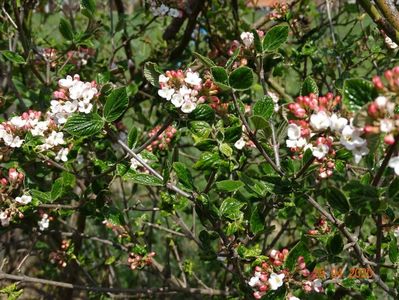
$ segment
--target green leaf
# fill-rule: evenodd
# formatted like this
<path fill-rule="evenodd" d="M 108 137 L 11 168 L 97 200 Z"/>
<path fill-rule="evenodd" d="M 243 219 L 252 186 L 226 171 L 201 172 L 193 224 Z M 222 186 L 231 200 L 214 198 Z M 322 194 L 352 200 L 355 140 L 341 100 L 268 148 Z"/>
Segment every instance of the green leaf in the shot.
<path fill-rule="evenodd" d="M 239 219 L 242 215 L 241 209 L 245 204 L 234 198 L 226 198 L 222 203 L 219 210 L 220 211 L 220 215 L 230 219 L 235 220 Z"/>
<path fill-rule="evenodd" d="M 193 53 L 195 57 L 199 59 L 201 62 L 202 63 L 206 66 L 210 68 L 211 67 L 215 66 L 215 63 L 210 59 L 196 52 Z"/>
<path fill-rule="evenodd" d="M 280 26 L 275 26 L 268 31 L 265 36 L 263 42 L 263 50 L 269 52 L 277 50 L 283 43 L 285 43 L 288 38 L 289 29 L 287 25 L 278 25 Z"/>
<path fill-rule="evenodd" d="M 134 149 L 138 141 L 138 131 L 137 127 L 132 127 L 129 132 L 128 135 L 128 146 L 130 149 Z"/>
<path fill-rule="evenodd" d="M 312 93 L 318 96 L 319 94 L 319 90 L 317 84 L 314 79 L 310 76 L 308 76 L 304 81 L 301 87 L 300 93 L 303 97 Z"/>
<path fill-rule="evenodd" d="M 96 8 L 96 4 L 94 0 L 81 0 L 81 8 L 85 10 L 86 11 L 82 11 L 83 14 L 90 18 L 92 18 L 95 12 Z"/>
<path fill-rule="evenodd" d="M 233 89 L 238 90 L 245 90 L 250 89 L 253 83 L 253 73 L 251 69 L 247 67 L 240 67 L 231 72 L 231 73 L 229 77 L 229 84 Z"/>
<path fill-rule="evenodd" d="M 234 52 L 232 56 L 230 57 L 226 63 L 225 67 L 230 70 L 230 69 L 234 63 L 237 58 L 239 53 L 240 53 L 240 48 L 237 48 Z"/>
<path fill-rule="evenodd" d="M 336 233 L 336 234 L 329 238 L 327 242 L 327 247 L 326 247 L 329 253 L 333 255 L 337 255 L 341 253 L 343 249 L 344 245 L 343 240 L 340 234 L 338 233 Z"/>
<path fill-rule="evenodd" d="M 215 112 L 209 105 L 205 104 L 201 104 L 197 106 L 194 111 L 189 114 L 190 118 L 194 120 L 200 120 L 210 122 L 214 120 L 215 118 Z"/>
<path fill-rule="evenodd" d="M 274 111 L 274 103 L 271 97 L 268 96 L 256 102 L 253 108 L 253 114 L 257 116 L 260 116 L 267 120 L 271 117 Z"/>
<path fill-rule="evenodd" d="M 173 168 L 179 180 L 183 185 L 185 187 L 191 190 L 195 189 L 194 188 L 194 185 L 192 176 L 190 172 L 186 166 L 182 163 L 178 162 L 174 162 L 173 164 Z"/>
<path fill-rule="evenodd" d="M 145 63 L 143 72 L 144 76 L 153 86 L 158 87 L 159 87 L 159 77 L 162 73 L 162 72 L 158 65 L 152 62 L 149 62 Z"/>
<path fill-rule="evenodd" d="M 390 261 L 394 264 L 397 263 L 399 255 L 398 245 L 397 244 L 397 240 L 395 236 L 393 234 L 391 237 L 391 240 L 389 244 L 389 257 Z"/>
<path fill-rule="evenodd" d="M 343 193 L 338 189 L 334 187 L 331 187 L 325 190 L 325 196 L 328 202 L 332 208 L 336 209 L 342 213 L 347 213 L 350 209 L 348 201 Z"/>
<path fill-rule="evenodd" d="M 344 81 L 343 92 L 343 97 L 342 101 L 350 111 L 356 111 L 360 109 L 364 105 L 369 102 L 374 100 L 378 95 L 378 94 L 372 82 L 366 80 L 360 79 L 348 79 Z"/>
<path fill-rule="evenodd" d="M 231 157 L 233 153 L 233 149 L 226 143 L 222 143 L 219 147 L 220 152 L 226 156 L 229 157 Z"/>
<path fill-rule="evenodd" d="M 379 206 L 379 201 L 378 192 L 376 188 L 370 185 L 363 185 L 360 181 L 354 180 L 350 180 L 343 188 L 349 195 L 349 201 L 354 211 L 362 215 L 370 215 L 378 210 Z"/>
<path fill-rule="evenodd" d="M 311 256 L 310 255 L 308 248 L 305 244 L 304 242 L 300 241 L 294 246 L 288 254 L 288 255 L 285 261 L 285 268 L 288 268 L 291 272 L 295 267 L 299 256 L 303 256 L 305 260 L 305 262 L 309 262 Z"/>
<path fill-rule="evenodd" d="M 218 153 L 214 152 L 205 152 L 201 154 L 200 158 L 193 166 L 194 169 L 199 170 L 206 170 L 210 168 L 214 168 L 218 166 L 220 158 Z"/>
<path fill-rule="evenodd" d="M 60 20 L 59 26 L 59 30 L 63 37 L 68 40 L 73 40 L 74 35 L 72 27 L 70 23 L 66 20 L 62 18 Z"/>
<path fill-rule="evenodd" d="M 112 122 L 116 120 L 124 113 L 128 106 L 129 102 L 126 91 L 125 87 L 114 89 L 111 93 L 107 98 L 104 108 L 104 112 L 103 113 L 104 117 L 108 122 Z"/>
<path fill-rule="evenodd" d="M 16 64 L 25 64 L 25 59 L 21 56 L 18 54 L 12 51 L 6 50 L 1 51 L 1 52 L 5 59 L 6 59 Z"/>
<path fill-rule="evenodd" d="M 87 136 L 91 136 L 96 134 L 100 132 L 104 125 L 104 121 L 96 112 L 91 114 L 75 114 L 70 117 L 64 127 L 65 130 L 71 135 L 80 137 Z"/>
<path fill-rule="evenodd" d="M 47 203 L 51 202 L 51 192 L 43 192 L 35 189 L 31 189 L 30 192 L 32 196 L 33 199 L 37 200 L 41 203 Z"/>
<path fill-rule="evenodd" d="M 216 181 L 216 186 L 218 190 L 226 192 L 234 192 L 236 191 L 243 186 L 244 186 L 244 183 L 242 181 L 234 180 L 225 180 L 217 182 Z"/>
<path fill-rule="evenodd" d="M 192 133 L 196 136 L 200 137 L 201 138 L 207 138 L 209 135 L 211 131 L 211 127 L 207 122 L 203 121 L 193 121 L 189 123 L 189 128 Z"/>
<path fill-rule="evenodd" d="M 51 195 L 51 200 L 53 201 L 61 197 L 71 190 L 75 185 L 76 179 L 74 175 L 70 173 L 64 172 L 63 172 L 61 177 L 56 179 L 53 185 L 52 184 Z"/>
<path fill-rule="evenodd" d="M 264 230 L 265 226 L 264 221 L 261 216 L 259 210 L 257 206 L 254 206 L 254 207 L 251 214 L 250 221 L 250 228 L 253 233 L 256 234 Z"/>
<path fill-rule="evenodd" d="M 122 177 L 126 180 L 128 180 L 138 184 L 152 186 L 162 186 L 164 185 L 161 179 L 152 175 L 143 173 L 137 173 L 130 171 L 129 171 Z"/>
<path fill-rule="evenodd" d="M 254 44 L 256 52 L 261 53 L 263 52 L 263 46 L 258 33 L 257 30 L 254 29 L 251 31 L 254 37 Z"/>
<path fill-rule="evenodd" d="M 269 127 L 269 124 L 267 120 L 263 117 L 258 115 L 253 115 L 255 116 L 250 117 L 250 119 L 253 124 L 255 128 L 255 129 L 259 130 L 260 129 L 264 129 Z"/>
<path fill-rule="evenodd" d="M 211 68 L 211 73 L 214 80 L 217 83 L 227 84 L 228 79 L 228 75 L 226 70 L 222 67 L 216 66 Z"/>

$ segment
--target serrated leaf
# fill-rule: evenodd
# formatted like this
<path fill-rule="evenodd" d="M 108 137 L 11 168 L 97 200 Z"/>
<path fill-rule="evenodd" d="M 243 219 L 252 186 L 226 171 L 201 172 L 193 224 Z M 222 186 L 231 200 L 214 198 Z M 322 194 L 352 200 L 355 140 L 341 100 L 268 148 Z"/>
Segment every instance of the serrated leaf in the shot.
<path fill-rule="evenodd" d="M 336 209 L 342 213 L 347 213 L 350 209 L 348 201 L 343 193 L 338 189 L 334 187 L 329 187 L 331 188 L 326 189 L 324 194 L 328 202 L 333 209 Z"/>
<path fill-rule="evenodd" d="M 12 51 L 6 50 L 4 50 L 0 52 L 4 57 L 6 59 L 14 63 L 19 64 L 25 64 L 25 59 L 23 57 L 16 53 Z"/>
<path fill-rule="evenodd" d="M 111 93 L 107 98 L 104 108 L 104 110 L 103 114 L 106 121 L 111 122 L 112 122 L 116 120 L 124 113 L 128 106 L 129 102 L 127 95 L 126 88 L 124 87 L 114 89 Z"/>
<path fill-rule="evenodd" d="M 263 51 L 269 52 L 277 50 L 281 45 L 285 43 L 288 38 L 289 29 L 287 25 L 277 25 L 279 26 L 275 26 L 268 31 L 265 36 L 263 42 Z"/>
<path fill-rule="evenodd" d="M 336 234 L 330 237 L 327 242 L 327 249 L 329 253 L 333 255 L 337 255 L 341 253 L 343 249 L 344 245 L 343 240 L 340 234 L 338 233 L 336 233 Z"/>
<path fill-rule="evenodd" d="M 74 35 L 72 27 L 70 23 L 66 20 L 62 18 L 60 20 L 59 26 L 59 30 L 63 37 L 68 40 L 73 40 Z"/>
<path fill-rule="evenodd" d="M 263 52 L 263 46 L 258 33 L 257 30 L 254 29 L 251 31 L 254 37 L 254 44 L 256 52 L 261 53 Z"/>
<path fill-rule="evenodd" d="M 217 83 L 227 84 L 228 79 L 228 75 L 226 70 L 222 67 L 216 66 L 211 68 L 211 73 L 214 80 Z"/>
<path fill-rule="evenodd" d="M 250 119 L 253 124 L 255 128 L 255 129 L 259 130 L 260 129 L 264 129 L 269 127 L 269 123 L 268 122 L 264 117 L 256 115 L 255 115 L 250 118 Z"/>
<path fill-rule="evenodd" d="M 238 180 L 224 180 L 222 181 L 216 182 L 216 186 L 218 190 L 226 192 L 234 192 L 236 191 L 243 186 L 244 186 L 244 183 Z"/>
<path fill-rule="evenodd" d="M 319 90 L 317 84 L 313 78 L 309 76 L 304 80 L 304 81 L 301 87 L 300 93 L 303 97 L 312 93 L 316 95 L 317 97 L 319 94 Z"/>
<path fill-rule="evenodd" d="M 202 62 L 200 63 L 202 63 L 206 66 L 210 68 L 211 67 L 215 66 L 215 63 L 210 59 L 196 52 L 195 52 L 192 54 Z"/>
<path fill-rule="evenodd" d="M 92 17 L 94 15 L 96 8 L 96 4 L 94 0 L 81 0 L 81 6 L 84 10 L 85 8 L 89 14 L 88 17 Z"/>
<path fill-rule="evenodd" d="M 265 226 L 264 221 L 261 216 L 259 210 L 257 206 L 254 206 L 254 207 L 251 214 L 250 221 L 250 228 L 253 233 L 256 234 L 264 230 Z"/>
<path fill-rule="evenodd" d="M 143 173 L 137 173 L 130 171 L 129 171 L 123 175 L 123 178 L 137 184 L 152 186 L 162 186 L 164 185 L 161 179 L 152 175 Z"/>
<path fill-rule="evenodd" d="M 272 99 L 272 98 L 268 96 L 263 99 L 257 101 L 254 106 L 253 109 L 253 114 L 257 116 L 260 116 L 267 120 L 271 117 L 274 111 L 274 103 Z"/>
<path fill-rule="evenodd" d="M 233 89 L 238 90 L 245 90 L 250 89 L 253 83 L 253 73 L 251 69 L 247 67 L 240 67 L 236 69 L 229 75 L 229 84 Z"/>
<path fill-rule="evenodd" d="M 360 110 L 362 106 L 363 106 L 369 102 L 374 100 L 378 95 L 378 93 L 374 87 L 373 83 L 369 81 L 362 79 L 348 79 L 344 81 L 343 92 L 343 97 L 342 101 L 350 111 L 356 111 Z"/>
<path fill-rule="evenodd" d="M 220 152 L 224 154 L 225 156 L 230 157 L 231 157 L 233 153 L 233 149 L 226 143 L 222 143 L 219 147 Z"/>
<path fill-rule="evenodd" d="M 181 184 L 182 182 L 183 186 L 191 190 L 195 189 L 194 188 L 193 179 L 191 174 L 187 167 L 182 163 L 178 162 L 174 162 L 173 164 L 173 168 Z"/>
<path fill-rule="evenodd" d="M 210 122 L 214 120 L 215 118 L 215 112 L 209 105 L 205 104 L 201 104 L 197 106 L 194 111 L 190 113 L 190 119 L 195 120 L 200 120 Z"/>
<path fill-rule="evenodd" d="M 128 147 L 131 149 L 135 148 L 136 145 L 138 141 L 138 131 L 137 127 L 132 127 L 129 132 L 128 135 Z"/>
<path fill-rule="evenodd" d="M 99 115 L 95 113 L 89 114 L 75 114 L 70 117 L 64 127 L 65 131 L 74 136 L 79 136 L 79 137 L 95 135 L 101 131 L 104 125 L 104 121 Z"/>
<path fill-rule="evenodd" d="M 145 63 L 143 72 L 144 76 L 153 86 L 158 87 L 159 87 L 159 77 L 161 74 L 162 73 L 158 65 L 152 62 L 149 62 Z"/>
<path fill-rule="evenodd" d="M 242 214 L 241 209 L 245 204 L 234 198 L 226 198 L 222 203 L 219 210 L 221 216 L 227 217 L 228 218 L 232 220 L 236 220 L 240 218 Z"/>

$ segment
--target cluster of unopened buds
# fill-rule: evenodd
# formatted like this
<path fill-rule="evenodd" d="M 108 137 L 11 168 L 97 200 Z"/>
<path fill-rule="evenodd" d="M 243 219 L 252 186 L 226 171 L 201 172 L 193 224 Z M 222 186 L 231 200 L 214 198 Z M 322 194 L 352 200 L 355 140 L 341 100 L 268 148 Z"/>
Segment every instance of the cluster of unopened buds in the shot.
<path fill-rule="evenodd" d="M 315 224 L 314 223 L 315 228 L 308 231 L 308 234 L 311 235 L 325 234 L 330 232 L 331 230 L 331 229 L 326 220 L 327 219 L 321 218 L 318 220 L 317 220 Z"/>
<path fill-rule="evenodd" d="M 61 244 L 60 250 L 54 251 L 49 254 L 50 260 L 53 264 L 57 264 L 57 266 L 61 268 L 65 268 L 67 265 L 68 256 L 67 251 L 69 249 L 70 245 L 70 241 L 66 240 L 63 240 Z"/>
<path fill-rule="evenodd" d="M 373 102 L 368 105 L 366 123 L 364 127 L 364 132 L 368 134 L 382 134 L 384 138 L 384 143 L 387 145 L 394 145 L 399 136 L 399 115 L 396 110 L 397 105 L 395 101 L 397 96 L 399 95 L 399 66 L 397 66 L 392 69 L 384 72 L 384 77 L 375 76 L 373 79 L 374 86 L 380 94 Z M 399 175 L 399 155 L 390 159 L 388 166 L 394 169 L 396 175 Z"/>
<path fill-rule="evenodd" d="M 152 258 L 156 255 L 155 252 L 151 252 L 143 256 L 135 253 L 129 253 L 128 262 L 132 270 L 139 269 L 143 268 L 144 266 L 148 266 L 152 264 Z"/>
<path fill-rule="evenodd" d="M 39 64 L 43 64 L 43 59 L 51 68 L 55 68 L 57 65 L 57 50 L 54 48 L 44 48 L 43 50 L 42 48 L 36 58 L 36 63 Z"/>
<path fill-rule="evenodd" d="M 310 150 L 320 166 L 319 173 L 319 178 L 325 178 L 331 176 L 335 167 L 334 159 L 336 151 L 334 142 L 339 140 L 340 144 L 352 153 L 357 164 L 363 156 L 369 153 L 367 146 L 367 140 L 361 136 L 364 134 L 362 129 L 357 128 L 352 125 L 352 121 L 341 116 L 334 111 L 341 101 L 340 96 L 334 96 L 331 92 L 324 96 L 319 96 L 312 94 L 305 96 L 299 96 L 294 103 L 288 104 L 288 109 L 292 116 L 289 122 L 286 144 L 294 154 L 294 158 L 302 158 L 305 151 Z"/>
<path fill-rule="evenodd" d="M 285 17 L 288 11 L 289 7 L 286 2 L 276 2 L 273 6 L 273 10 L 269 15 L 270 20 L 276 20 L 281 19 Z"/>
<path fill-rule="evenodd" d="M 157 150 L 155 149 L 163 150 L 168 148 L 177 131 L 175 127 L 171 126 L 170 126 L 165 129 L 165 131 L 160 134 L 157 138 L 157 139 L 152 142 L 147 148 L 147 150 L 151 152 Z M 149 138 L 156 136 L 158 132 L 161 128 L 159 125 L 154 128 L 148 133 Z"/>
<path fill-rule="evenodd" d="M 89 59 L 95 56 L 95 50 L 92 48 L 80 47 L 76 50 L 71 50 L 67 52 L 67 61 L 75 65 L 79 68 L 88 64 Z"/>
<path fill-rule="evenodd" d="M 169 16 L 175 18 L 181 18 L 183 15 L 183 11 L 178 9 L 174 8 L 168 6 L 163 3 L 158 3 L 159 1 L 152 0 L 148 3 L 150 4 L 150 9 L 151 13 L 155 16 Z"/>
<path fill-rule="evenodd" d="M 123 226 L 116 224 L 110 220 L 104 220 L 102 223 L 109 229 L 110 229 L 119 237 L 117 238 L 127 237 L 128 235 L 127 231 L 126 230 Z"/>
<path fill-rule="evenodd" d="M 195 72 L 190 69 L 185 71 L 177 70 L 166 71 L 166 73 L 159 76 L 159 84 L 161 88 L 157 91 L 159 96 L 171 102 L 175 107 L 180 109 L 184 113 L 191 113 L 198 105 L 207 101 L 209 97 L 214 96 L 218 91 L 216 85 L 215 86 L 209 78 L 204 83 L 198 72 Z"/>

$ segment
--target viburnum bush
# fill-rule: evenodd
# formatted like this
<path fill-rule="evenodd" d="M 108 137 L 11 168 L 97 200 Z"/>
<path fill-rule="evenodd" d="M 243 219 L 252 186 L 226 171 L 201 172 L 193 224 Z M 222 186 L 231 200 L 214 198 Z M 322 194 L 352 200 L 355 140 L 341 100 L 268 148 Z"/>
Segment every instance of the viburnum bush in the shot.
<path fill-rule="evenodd" d="M 392 1 L 278 1 L 272 5 L 267 1 L 121 1 L 21 1 L 1 3 L 0 52 L 0 197 L 0 294 L 8 299 L 105 299 L 122 298 L 165 299 L 399 299 L 399 282 L 399 63 L 398 59 L 399 13 Z"/>

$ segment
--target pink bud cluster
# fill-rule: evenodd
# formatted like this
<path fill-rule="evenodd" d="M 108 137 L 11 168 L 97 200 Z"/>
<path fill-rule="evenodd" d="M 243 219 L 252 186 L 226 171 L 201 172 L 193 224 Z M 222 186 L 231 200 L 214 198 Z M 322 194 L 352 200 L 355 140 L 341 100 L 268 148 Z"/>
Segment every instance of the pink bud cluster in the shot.
<path fill-rule="evenodd" d="M 79 68 L 86 65 L 87 64 L 89 59 L 95 56 L 95 49 L 92 48 L 80 47 L 76 50 L 71 50 L 67 52 L 67 56 L 68 62 L 69 62 L 75 65 Z"/>
<path fill-rule="evenodd" d="M 66 240 L 63 240 L 61 243 L 60 250 L 52 251 L 49 256 L 51 263 L 55 264 L 59 267 L 61 268 L 65 268 L 67 265 L 68 258 L 68 254 L 67 252 L 70 246 L 70 241 Z"/>
<path fill-rule="evenodd" d="M 152 259 L 156 254 L 155 252 L 151 252 L 143 256 L 135 253 L 130 253 L 128 258 L 128 262 L 132 270 L 144 268 L 142 267 L 152 265 Z"/>
<path fill-rule="evenodd" d="M 19 172 L 14 168 L 10 168 L 8 171 L 8 179 L 4 177 L 0 179 L 1 189 L 2 193 L 3 192 L 7 190 L 9 191 L 17 188 L 23 183 L 25 175 L 21 172 Z"/>
<path fill-rule="evenodd" d="M 301 96 L 297 97 L 295 102 L 288 105 L 289 110 L 296 118 L 303 119 L 309 117 L 312 112 L 327 111 L 332 111 L 341 101 L 341 96 L 335 96 L 331 93 L 328 93 L 324 96 L 318 96 L 312 93 L 307 96 Z"/>
<path fill-rule="evenodd" d="M 376 89 L 380 92 L 385 93 L 390 92 L 398 94 L 399 92 L 399 66 L 397 66 L 392 69 L 384 72 L 384 78 L 382 78 L 378 76 L 374 76 L 372 81 Z M 385 79 L 385 84 L 383 83 L 383 79 Z"/>
<path fill-rule="evenodd" d="M 174 137 L 177 131 L 175 127 L 171 126 L 170 126 L 166 128 L 166 130 L 159 135 L 156 140 L 153 141 L 147 148 L 148 151 L 154 151 L 157 149 L 162 150 L 167 149 L 169 145 Z M 160 130 L 161 126 L 160 127 L 159 125 L 154 128 L 148 133 L 149 138 L 156 136 L 157 132 Z"/>
<path fill-rule="evenodd" d="M 287 13 L 289 8 L 286 2 L 277 2 L 273 5 L 273 9 L 275 9 L 271 12 L 269 16 L 270 20 L 276 20 L 284 18 Z"/>
<path fill-rule="evenodd" d="M 308 234 L 311 235 L 325 234 L 330 232 L 331 230 L 331 229 L 326 220 L 327 219 L 321 218 L 318 220 L 317 220 L 315 224 L 314 223 L 315 228 L 308 231 Z"/>

